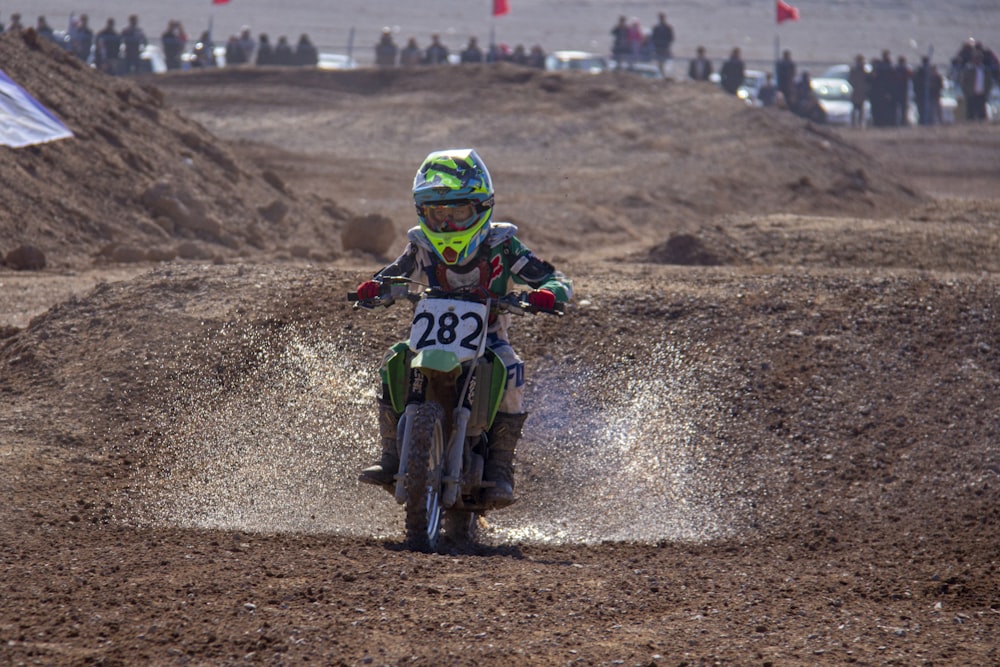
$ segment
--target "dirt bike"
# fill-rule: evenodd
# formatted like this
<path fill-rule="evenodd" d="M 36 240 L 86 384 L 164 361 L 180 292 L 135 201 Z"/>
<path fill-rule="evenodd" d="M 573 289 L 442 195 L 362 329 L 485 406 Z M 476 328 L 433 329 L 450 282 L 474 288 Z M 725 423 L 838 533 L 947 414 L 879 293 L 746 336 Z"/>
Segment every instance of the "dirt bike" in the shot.
<path fill-rule="evenodd" d="M 404 505 L 407 546 L 420 551 L 436 550 L 442 529 L 452 540 L 465 541 L 474 539 L 478 517 L 493 508 L 481 502 L 484 489 L 495 485 L 482 477 L 489 452 L 488 432 L 497 413 L 506 384 L 507 370 L 502 360 L 486 347 L 490 313 L 507 312 L 520 315 L 541 312 L 563 315 L 563 303 L 551 311 L 538 309 L 527 302 L 525 293 L 493 298 L 470 292 L 445 292 L 433 289 L 411 292 L 409 278 L 383 278 L 380 297 L 360 302 L 356 292 L 348 295 L 355 308 L 387 307 L 404 298 L 415 305 L 408 339 L 393 346 L 384 368 L 384 377 L 395 412 L 402 413 L 396 432 L 400 463 L 395 479 L 394 500 Z"/>

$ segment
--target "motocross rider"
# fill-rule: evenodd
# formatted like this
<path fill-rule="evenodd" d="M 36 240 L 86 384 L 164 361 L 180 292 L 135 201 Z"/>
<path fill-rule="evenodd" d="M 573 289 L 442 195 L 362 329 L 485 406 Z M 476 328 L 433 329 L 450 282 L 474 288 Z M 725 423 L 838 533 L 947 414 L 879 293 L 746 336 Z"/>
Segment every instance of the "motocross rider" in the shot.
<path fill-rule="evenodd" d="M 382 278 L 405 276 L 445 291 L 474 290 L 500 298 L 515 290 L 515 284 L 530 287 L 526 300 L 540 310 L 552 310 L 557 302 L 568 302 L 572 295 L 572 283 L 549 263 L 540 260 L 518 240 L 514 224 L 493 221 L 494 190 L 489 171 L 474 149 L 448 149 L 430 153 L 416 171 L 412 191 L 419 225 L 408 231 L 408 245 L 394 262 L 357 287 L 357 296 L 361 301 L 379 296 Z M 484 491 L 483 503 L 502 508 L 514 502 L 513 459 L 527 413 L 523 413 L 524 365 L 508 341 L 509 312 L 491 316 L 487 345 L 504 363 L 507 370 L 506 388 L 489 435 L 489 455 L 484 468 L 484 478 L 496 484 Z M 400 463 L 397 447 L 397 425 L 400 417 L 393 408 L 384 382 L 379 404 L 380 460 L 360 473 L 360 481 L 391 488 Z"/>

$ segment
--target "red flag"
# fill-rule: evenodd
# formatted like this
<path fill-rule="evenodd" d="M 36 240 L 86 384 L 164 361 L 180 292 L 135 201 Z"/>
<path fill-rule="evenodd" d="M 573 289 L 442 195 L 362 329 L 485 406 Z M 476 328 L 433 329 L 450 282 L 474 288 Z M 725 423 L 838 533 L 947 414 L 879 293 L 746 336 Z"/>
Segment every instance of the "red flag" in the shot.
<path fill-rule="evenodd" d="M 776 15 L 777 23 L 780 24 L 787 20 L 795 21 L 800 19 L 799 12 L 797 8 L 786 3 L 781 0 L 776 0 Z"/>
<path fill-rule="evenodd" d="M 493 16 L 501 16 L 507 14 L 509 11 L 507 0 L 493 0 Z"/>
<path fill-rule="evenodd" d="M 226 4 L 231 0 L 212 0 L 212 4 L 217 5 L 222 4 Z"/>

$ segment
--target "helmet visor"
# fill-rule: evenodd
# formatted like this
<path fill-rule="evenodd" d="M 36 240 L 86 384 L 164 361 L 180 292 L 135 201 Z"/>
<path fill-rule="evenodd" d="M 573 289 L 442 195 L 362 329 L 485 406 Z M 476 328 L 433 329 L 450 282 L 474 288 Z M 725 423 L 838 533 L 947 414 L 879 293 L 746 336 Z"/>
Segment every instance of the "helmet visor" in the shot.
<path fill-rule="evenodd" d="M 478 212 L 475 202 L 467 201 L 448 202 L 422 204 L 422 212 L 428 226 L 432 231 L 440 233 L 446 232 L 463 231 L 473 226 L 478 221 Z"/>

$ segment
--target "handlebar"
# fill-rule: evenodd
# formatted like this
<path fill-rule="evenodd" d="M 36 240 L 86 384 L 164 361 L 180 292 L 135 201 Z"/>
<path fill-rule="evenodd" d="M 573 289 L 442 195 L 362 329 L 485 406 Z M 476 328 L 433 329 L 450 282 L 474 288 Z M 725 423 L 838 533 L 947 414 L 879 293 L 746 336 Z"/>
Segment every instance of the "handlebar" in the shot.
<path fill-rule="evenodd" d="M 388 307 L 394 304 L 398 299 L 403 298 L 414 304 L 424 298 L 446 298 L 467 300 L 482 303 L 491 302 L 491 306 L 501 311 L 520 315 L 544 313 L 562 317 L 565 313 L 565 303 L 556 303 L 553 309 L 539 309 L 528 302 L 527 292 L 511 293 L 499 298 L 492 299 L 470 292 L 447 292 L 429 287 L 419 292 L 410 292 L 409 284 L 421 284 L 408 278 L 400 277 L 389 277 L 379 281 L 381 286 L 379 296 L 372 299 L 359 299 L 357 292 L 348 292 L 347 297 L 348 301 L 354 302 L 354 309 L 363 308 Z"/>

